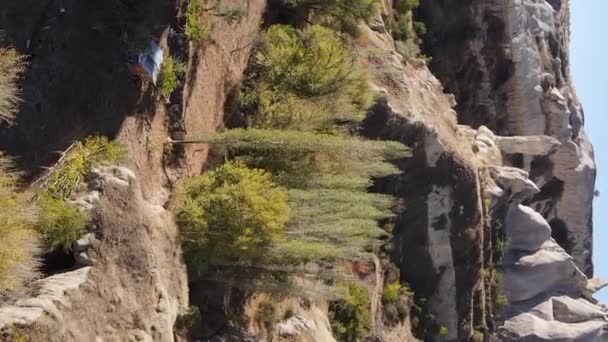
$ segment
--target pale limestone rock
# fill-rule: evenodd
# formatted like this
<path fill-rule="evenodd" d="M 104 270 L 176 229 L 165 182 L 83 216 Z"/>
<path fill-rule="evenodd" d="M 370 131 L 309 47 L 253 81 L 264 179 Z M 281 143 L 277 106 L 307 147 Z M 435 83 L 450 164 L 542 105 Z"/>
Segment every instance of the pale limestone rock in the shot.
<path fill-rule="evenodd" d="M 74 271 L 55 275 L 35 282 L 34 286 L 39 287 L 39 289 L 34 297 L 21 299 L 14 304 L 0 308 L 0 329 L 6 326 L 17 325 L 26 326 L 33 323 L 45 314 L 58 318 L 62 318 L 61 311 L 69 308 L 70 302 L 66 296 L 67 292 L 78 289 L 86 280 L 91 267 L 85 267 Z"/>
<path fill-rule="evenodd" d="M 532 252 L 540 249 L 544 243 L 551 239 L 551 230 L 549 225 L 542 216 L 531 208 L 520 204 L 512 204 L 508 211 L 506 221 L 509 223 L 507 227 L 507 232 L 509 239 L 510 248 L 519 251 L 528 251 Z"/>
<path fill-rule="evenodd" d="M 547 155 L 555 151 L 560 144 L 560 142 L 554 138 L 544 135 L 537 136 L 520 136 L 504 137 L 496 136 L 496 144 L 503 153 L 510 154 L 520 153 L 527 156 L 542 156 Z"/>

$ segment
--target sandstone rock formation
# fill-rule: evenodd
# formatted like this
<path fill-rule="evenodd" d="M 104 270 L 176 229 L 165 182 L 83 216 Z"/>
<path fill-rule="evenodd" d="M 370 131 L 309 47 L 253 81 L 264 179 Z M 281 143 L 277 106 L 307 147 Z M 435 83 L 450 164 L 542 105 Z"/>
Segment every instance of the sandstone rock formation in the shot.
<path fill-rule="evenodd" d="M 177 238 L 177 231 L 172 215 L 161 206 L 150 203 L 143 199 L 139 181 L 131 171 L 125 168 L 109 167 L 95 172 L 89 183 L 94 187 L 84 197 L 95 198 L 92 211 L 96 220 L 91 232 L 97 241 L 85 251 L 76 249 L 81 253 L 85 253 L 93 265 L 45 278 L 34 284 L 34 295 L 30 298 L 19 299 L 14 304 L 0 308 L 0 328 L 10 331 L 24 329 L 30 341 L 109 341 L 113 340 L 174 341 L 173 327 L 179 313 L 185 310 L 188 300 L 187 278 Z"/>
<path fill-rule="evenodd" d="M 569 69 L 569 2 L 538 0 L 492 1 L 472 0 L 465 7 L 461 3 L 430 0 L 422 3 L 420 15 L 430 30 L 424 42 L 433 58 L 431 69 L 442 81 L 448 91 L 456 94 L 459 123 L 477 127 L 485 124 L 511 146 L 515 143 L 512 136 L 548 136 L 553 138 L 536 152 L 544 152 L 557 147 L 556 153 L 529 155 L 520 150 L 504 150 L 508 163 L 529 171 L 532 179 L 541 189 L 541 194 L 533 200 L 539 206 L 539 211 L 551 225 L 555 239 L 574 259 L 579 268 L 590 277 L 593 273 L 591 257 L 592 241 L 592 228 L 591 211 L 594 188 L 595 170 L 592 147 L 583 128 L 584 113 L 572 87 Z"/>

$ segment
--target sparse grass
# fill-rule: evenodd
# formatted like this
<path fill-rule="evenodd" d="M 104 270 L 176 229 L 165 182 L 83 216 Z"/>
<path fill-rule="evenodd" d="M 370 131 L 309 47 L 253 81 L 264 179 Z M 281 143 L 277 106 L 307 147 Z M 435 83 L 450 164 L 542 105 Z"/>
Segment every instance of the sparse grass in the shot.
<path fill-rule="evenodd" d="M 18 89 L 17 82 L 21 73 L 25 70 L 25 65 L 23 56 L 18 53 L 15 49 L 0 47 L 0 121 L 12 123 L 14 119 L 16 108 L 19 102 Z"/>

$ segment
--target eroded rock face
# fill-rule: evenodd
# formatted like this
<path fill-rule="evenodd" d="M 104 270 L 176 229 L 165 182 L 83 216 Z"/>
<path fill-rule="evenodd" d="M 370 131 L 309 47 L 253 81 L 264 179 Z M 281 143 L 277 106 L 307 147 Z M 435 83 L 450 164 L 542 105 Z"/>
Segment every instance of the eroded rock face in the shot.
<path fill-rule="evenodd" d="M 118 167 L 108 167 L 96 171 L 91 180 L 92 192 L 97 194 L 92 204 L 92 211 L 97 223 L 97 231 L 93 232 L 98 243 L 88 245 L 83 242 L 80 251 L 85 253 L 93 265 L 40 280 L 36 285 L 35 297 L 21 299 L 11 306 L 0 308 L 0 328 L 17 325 L 31 341 L 174 341 L 173 327 L 178 314 L 187 307 L 188 299 L 186 271 L 182 262 L 176 227 L 171 214 L 161 206 L 150 203 L 143 199 L 138 179 L 129 169 Z"/>
<path fill-rule="evenodd" d="M 472 0 L 455 2 L 431 0 L 422 2 L 420 16 L 430 30 L 424 41 L 428 52 L 433 58 L 431 69 L 442 81 L 448 91 L 456 94 L 459 123 L 477 127 L 485 125 L 502 138 L 495 143 L 504 151 L 507 164 L 525 169 L 541 190 L 540 194 L 532 200 L 532 204 L 551 224 L 554 231 L 559 230 L 558 242 L 573 258 L 577 266 L 588 276 L 592 276 L 592 226 L 591 213 L 595 176 L 593 149 L 584 131 L 584 113 L 571 85 L 568 56 L 569 36 L 569 3 L 564 1 L 528 0 L 503 1 L 499 0 Z M 538 151 L 528 151 L 526 141 L 540 139 L 543 145 L 536 144 Z"/>
<path fill-rule="evenodd" d="M 507 341 L 608 341 L 608 310 L 605 306 L 596 304 L 589 296 L 597 289 L 598 280 L 589 280 L 580 270 L 571 256 L 552 238 L 549 223 L 537 211 L 521 203 L 534 195 L 529 189 L 536 189 L 535 185 L 526 182 L 528 174 L 512 172 L 511 168 L 496 167 L 492 174 L 502 188 L 508 207 L 505 219 L 507 237 L 509 244 L 503 260 L 504 280 L 504 292 L 510 304 L 504 313 L 505 321 L 498 330 L 499 339 Z M 520 184 L 531 184 L 527 188 Z"/>
<path fill-rule="evenodd" d="M 386 95 L 372 109 L 363 126 L 363 134 L 369 137 L 390 140 L 397 140 L 413 147 L 413 156 L 398 163 L 405 172 L 400 175 L 381 180 L 376 183 L 377 190 L 392 194 L 405 203 L 405 209 L 398 217 L 395 229 L 393 257 L 400 269 L 402 279 L 410 284 L 417 295 L 428 299 L 428 308 L 437 318 L 438 323 L 448 328 L 444 341 L 463 341 L 471 338 L 475 322 L 484 321 L 474 311 L 475 306 L 483 306 L 474 295 L 480 287 L 479 279 L 482 266 L 482 253 L 481 249 L 483 237 L 482 208 L 479 177 L 470 143 L 462 137 L 456 122 L 456 114 L 452 109 L 453 99 L 442 91 L 441 85 L 422 62 L 406 61 L 395 52 L 391 36 L 384 31 L 368 29 L 365 33 L 370 42 L 370 48 L 384 52 L 368 59 L 374 77 L 374 85 Z M 397 336 L 396 341 L 408 340 L 403 336 Z"/>

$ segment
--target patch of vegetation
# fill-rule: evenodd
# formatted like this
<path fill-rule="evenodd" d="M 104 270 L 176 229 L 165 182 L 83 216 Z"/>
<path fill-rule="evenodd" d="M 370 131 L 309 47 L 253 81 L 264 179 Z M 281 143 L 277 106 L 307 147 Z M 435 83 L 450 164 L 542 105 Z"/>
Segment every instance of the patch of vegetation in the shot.
<path fill-rule="evenodd" d="M 376 0 L 282 0 L 283 4 L 292 11 L 287 15 L 292 18 L 296 18 L 296 26 L 305 22 L 311 24 L 319 24 L 340 32 L 348 34 L 352 36 L 357 36 L 360 32 L 358 26 L 361 21 L 368 21 L 379 12 L 380 3 Z"/>
<path fill-rule="evenodd" d="M 171 56 L 167 56 L 164 60 L 162 64 L 159 76 L 158 81 L 157 87 L 161 95 L 167 100 L 173 92 L 178 86 L 179 79 L 178 75 L 184 72 L 185 65 L 176 61 Z"/>
<path fill-rule="evenodd" d="M 394 0 L 393 5 L 394 10 L 398 12 L 403 13 L 408 12 L 419 7 L 420 3 L 420 0 Z"/>
<path fill-rule="evenodd" d="M 247 90 L 247 105 L 255 107 L 256 115 L 251 118 L 253 126 L 264 128 L 299 129 L 326 129 L 337 120 L 361 120 L 372 103 L 373 97 L 368 84 L 367 75 L 357 71 L 356 55 L 350 45 L 332 30 L 316 25 L 300 31 L 288 26 L 274 25 L 266 33 L 264 47 L 256 54 L 256 62 L 260 70 L 259 79 L 254 80 L 255 87 Z"/>
<path fill-rule="evenodd" d="M 56 199 L 67 199 L 77 187 L 81 183 L 94 167 L 99 165 L 116 163 L 122 159 L 125 153 L 124 149 L 121 145 L 102 136 L 90 137 L 81 142 L 76 143 L 60 163 L 49 175 L 43 190 L 44 194 Z"/>
<path fill-rule="evenodd" d="M 50 250 L 62 249 L 67 252 L 72 250 L 72 243 L 81 237 L 89 220 L 88 216 L 78 210 L 72 205 L 64 200 L 55 198 L 48 196 L 44 196 L 38 199 L 39 211 L 39 215 L 35 226 L 46 246 Z"/>
<path fill-rule="evenodd" d="M 0 294 L 20 288 L 25 282 L 35 276 L 36 263 L 35 258 L 38 252 L 35 233 L 31 228 L 35 217 L 35 213 L 27 201 L 27 197 L 23 194 L 18 193 L 16 185 L 17 175 L 13 172 L 11 162 L 1 155 L 0 160 Z"/>
<path fill-rule="evenodd" d="M 387 284 L 384 288 L 382 294 L 382 299 L 383 303 L 390 303 L 394 302 L 398 299 L 401 294 L 402 289 L 402 285 L 398 282 L 394 282 L 394 283 Z"/>
<path fill-rule="evenodd" d="M 124 156 L 125 150 L 120 144 L 109 140 L 105 137 L 97 136 L 88 138 L 81 142 L 76 143 L 57 164 L 47 177 L 40 190 L 37 203 L 39 207 L 38 216 L 35 227 L 40 234 L 47 248 L 52 249 L 62 248 L 67 251 L 72 248 L 72 242 L 78 239 L 84 231 L 89 219 L 86 215 L 80 212 L 71 204 L 66 201 L 96 166 L 118 162 Z"/>
<path fill-rule="evenodd" d="M 186 20 L 185 29 L 186 34 L 189 39 L 200 42 L 208 39 L 210 33 L 211 27 L 208 21 L 207 21 L 202 17 L 204 10 L 201 0 L 189 0 L 185 16 Z"/>
<path fill-rule="evenodd" d="M 218 6 L 215 10 L 215 15 L 221 17 L 230 24 L 239 23 L 246 17 L 248 13 L 247 10 L 241 7 L 227 7 L 221 6 L 218 2 Z"/>
<path fill-rule="evenodd" d="M 177 217 L 187 252 L 195 263 L 190 263 L 194 269 L 210 264 L 219 264 L 229 262 L 246 263 L 262 256 L 273 241 L 277 239 L 283 231 L 289 216 L 286 191 L 272 182 L 271 175 L 262 170 L 249 168 L 240 162 L 228 162 L 213 171 L 206 173 L 187 182 L 179 194 L 179 207 Z"/>
<path fill-rule="evenodd" d="M 363 285 L 352 283 L 348 285 L 339 285 L 343 293 L 342 298 L 332 302 L 329 309 L 329 316 L 333 332 L 339 341 L 357 341 L 369 334 L 371 326 L 371 321 L 370 300 L 368 291 Z"/>
<path fill-rule="evenodd" d="M 393 16 L 389 21 L 393 37 L 396 42 L 396 50 L 406 58 L 423 58 L 427 63 L 431 60 L 425 56 L 421 56 L 420 44 L 422 40 L 419 38 L 427 33 L 427 29 L 424 22 L 412 21 L 412 11 L 419 7 L 419 0 L 397 0 L 393 2 Z"/>
<path fill-rule="evenodd" d="M 0 47 L 0 121 L 12 123 L 14 119 L 17 104 L 19 103 L 18 90 L 17 82 L 21 73 L 25 71 L 25 65 L 23 56 L 18 53 L 15 49 Z"/>
<path fill-rule="evenodd" d="M 233 158 L 242 161 L 251 167 L 267 170 L 276 183 L 288 188 L 288 203 L 291 210 L 291 217 L 283 234 L 275 240 L 268 256 L 268 262 L 298 264 L 313 260 L 329 260 L 337 257 L 351 259 L 358 257 L 365 253 L 387 233 L 378 226 L 377 221 L 392 216 L 391 207 L 394 199 L 390 196 L 368 193 L 367 189 L 373 176 L 383 176 L 400 172 L 386 160 L 408 156 L 408 149 L 396 142 L 363 140 L 352 136 L 321 134 L 312 132 L 248 129 L 233 129 L 203 140 L 223 149 Z"/>

